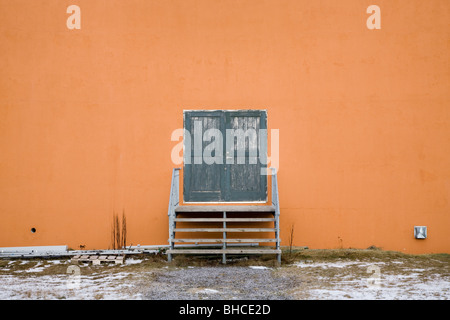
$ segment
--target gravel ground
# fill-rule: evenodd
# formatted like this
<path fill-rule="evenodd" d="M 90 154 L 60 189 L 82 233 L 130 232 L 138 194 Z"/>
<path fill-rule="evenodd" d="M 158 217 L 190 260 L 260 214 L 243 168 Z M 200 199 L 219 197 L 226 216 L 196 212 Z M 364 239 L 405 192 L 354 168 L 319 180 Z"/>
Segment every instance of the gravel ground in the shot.
<path fill-rule="evenodd" d="M 237 299 L 262 300 L 278 300 L 293 299 L 294 297 L 286 292 L 298 286 L 300 282 L 296 277 L 287 275 L 275 276 L 272 270 L 262 266 L 258 267 L 196 267 L 157 273 L 152 282 L 151 287 L 146 284 L 141 284 L 144 292 L 143 299 L 155 299 L 159 300 L 164 299 L 173 300 L 184 299 L 188 300 L 209 299 L 220 299 L 233 300 Z"/>

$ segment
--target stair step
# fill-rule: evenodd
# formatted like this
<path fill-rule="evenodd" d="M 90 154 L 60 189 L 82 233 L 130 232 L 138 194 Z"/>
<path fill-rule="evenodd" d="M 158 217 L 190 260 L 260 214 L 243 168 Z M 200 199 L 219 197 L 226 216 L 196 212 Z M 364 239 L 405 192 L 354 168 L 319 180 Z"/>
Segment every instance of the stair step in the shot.
<path fill-rule="evenodd" d="M 281 249 L 170 249 L 165 252 L 172 254 L 227 254 L 281 254 Z"/>
<path fill-rule="evenodd" d="M 276 239 L 264 239 L 260 238 L 256 239 L 208 239 L 202 238 L 204 239 L 171 239 L 171 242 L 176 243 L 229 243 L 261 243 L 268 242 L 266 243 L 276 242 Z"/>
<path fill-rule="evenodd" d="M 176 228 L 172 230 L 175 232 L 274 232 L 277 230 L 274 228 Z"/>
<path fill-rule="evenodd" d="M 272 222 L 276 220 L 273 218 L 175 218 L 174 221 L 177 222 Z"/>
<path fill-rule="evenodd" d="M 195 205 L 190 205 L 186 206 L 177 206 L 174 211 L 178 213 L 184 212 L 188 213 L 197 212 L 201 213 L 202 212 L 210 213 L 213 212 L 236 212 L 255 213 L 268 212 L 275 213 L 275 207 L 266 205 L 241 205 L 237 206 L 209 205 L 205 206 L 205 205 L 201 206 Z"/>

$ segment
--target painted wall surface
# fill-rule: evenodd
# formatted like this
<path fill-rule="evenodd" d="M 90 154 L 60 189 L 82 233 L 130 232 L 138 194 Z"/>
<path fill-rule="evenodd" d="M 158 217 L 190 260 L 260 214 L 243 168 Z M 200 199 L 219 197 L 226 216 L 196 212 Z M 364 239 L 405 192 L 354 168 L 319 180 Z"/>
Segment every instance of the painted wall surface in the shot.
<path fill-rule="evenodd" d="M 295 225 L 294 243 L 312 248 L 366 248 L 372 246 L 412 253 L 450 252 L 450 27 L 450 2 L 446 0 L 413 1 L 355 0 L 226 0 L 85 0 L 56 1 L 52 0 L 0 0 L 0 246 L 67 245 L 75 249 L 84 244 L 87 249 L 109 248 L 113 212 L 126 212 L 129 244 L 167 244 L 168 232 L 167 209 L 172 168 L 171 151 L 177 142 L 170 141 L 172 131 L 182 127 L 182 109 L 268 109 L 268 129 L 280 129 L 279 189 L 280 193 L 282 245 L 287 245 L 290 226 Z M 68 30 L 66 8 L 74 3 L 81 8 L 81 29 Z M 366 25 L 368 5 L 381 7 L 381 29 L 369 30 Z M 415 240 L 413 234 L 414 225 L 428 225 L 428 240 Z"/>

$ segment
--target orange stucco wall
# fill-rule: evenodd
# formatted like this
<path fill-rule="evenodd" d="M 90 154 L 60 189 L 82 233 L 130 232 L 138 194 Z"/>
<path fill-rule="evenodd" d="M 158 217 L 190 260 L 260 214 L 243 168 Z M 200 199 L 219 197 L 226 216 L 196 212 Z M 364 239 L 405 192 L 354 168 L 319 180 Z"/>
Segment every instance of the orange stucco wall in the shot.
<path fill-rule="evenodd" d="M 448 0 L 411 1 L 355 0 L 302 1 L 298 0 L 154 0 L 101 0 L 42 1 L 0 0 L 0 246 L 58 245 L 66 244 L 73 248 L 84 245 L 89 249 L 109 247 L 113 211 L 126 213 L 129 244 L 167 244 L 168 232 L 167 210 L 171 172 L 172 130 L 182 127 L 182 109 L 267 109 L 269 129 L 280 129 L 280 151 L 279 184 L 281 207 L 282 244 L 287 245 L 290 226 L 295 225 L 294 243 L 312 248 L 364 248 L 373 245 L 387 249 L 414 253 L 450 252 L 450 94 L 449 86 L 450 4 Z M 71 3 L 81 7 L 81 30 L 68 30 L 66 9 Z M 366 9 L 371 3 L 381 7 L 381 30 L 368 30 Z M 428 225 L 428 240 L 414 240 L 413 225 Z"/>

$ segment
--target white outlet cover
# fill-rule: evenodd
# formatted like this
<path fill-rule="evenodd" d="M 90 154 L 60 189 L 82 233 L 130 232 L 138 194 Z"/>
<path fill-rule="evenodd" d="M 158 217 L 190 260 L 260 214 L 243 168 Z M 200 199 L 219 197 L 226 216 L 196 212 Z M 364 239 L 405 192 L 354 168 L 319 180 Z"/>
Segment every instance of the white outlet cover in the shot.
<path fill-rule="evenodd" d="M 414 226 L 414 237 L 417 239 L 426 239 L 427 237 L 427 227 L 425 226 Z"/>

